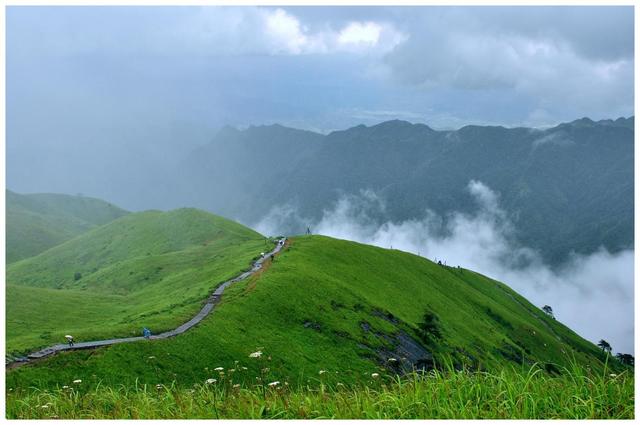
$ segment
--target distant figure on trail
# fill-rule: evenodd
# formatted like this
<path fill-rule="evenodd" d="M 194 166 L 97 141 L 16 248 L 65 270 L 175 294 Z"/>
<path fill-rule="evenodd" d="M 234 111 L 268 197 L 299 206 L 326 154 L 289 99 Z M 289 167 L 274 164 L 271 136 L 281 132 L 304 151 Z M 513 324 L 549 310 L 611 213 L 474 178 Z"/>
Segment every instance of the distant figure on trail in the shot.
<path fill-rule="evenodd" d="M 273 262 L 274 260 L 274 256 L 272 253 L 270 256 L 271 261 Z"/>
<path fill-rule="evenodd" d="M 311 234 L 311 232 L 309 227 L 307 227 L 306 234 L 309 235 Z"/>
<path fill-rule="evenodd" d="M 442 263 L 439 259 L 438 264 L 438 265 L 442 266 Z"/>
<path fill-rule="evenodd" d="M 151 331 L 147 328 L 143 328 L 143 334 L 144 338 L 149 339 L 151 335 Z"/>
<path fill-rule="evenodd" d="M 65 335 L 65 337 L 69 346 L 72 347 L 74 346 L 74 340 L 73 336 L 69 335 Z"/>

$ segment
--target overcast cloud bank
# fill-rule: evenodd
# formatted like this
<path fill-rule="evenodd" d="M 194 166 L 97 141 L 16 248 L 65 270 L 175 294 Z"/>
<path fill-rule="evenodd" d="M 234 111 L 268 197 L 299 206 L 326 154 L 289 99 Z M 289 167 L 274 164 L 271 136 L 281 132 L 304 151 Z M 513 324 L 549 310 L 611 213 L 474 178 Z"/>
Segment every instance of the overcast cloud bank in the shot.
<path fill-rule="evenodd" d="M 595 120 L 633 115 L 634 7 L 133 7 L 7 7 L 6 58 L 7 185 L 18 192 L 80 192 L 109 199 L 131 209 L 143 208 L 135 198 L 119 195 L 111 187 L 131 184 L 155 169 L 164 168 L 199 145 L 206 144 L 220 127 L 277 124 L 325 132 L 398 118 L 439 128 L 454 129 L 470 124 L 545 127 L 587 116 Z"/>

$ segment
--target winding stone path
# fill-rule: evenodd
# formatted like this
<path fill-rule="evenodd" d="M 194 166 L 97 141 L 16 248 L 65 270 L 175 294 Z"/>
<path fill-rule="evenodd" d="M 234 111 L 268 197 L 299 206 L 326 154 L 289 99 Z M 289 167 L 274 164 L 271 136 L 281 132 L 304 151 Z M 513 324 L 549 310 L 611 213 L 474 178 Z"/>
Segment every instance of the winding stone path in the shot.
<path fill-rule="evenodd" d="M 150 336 L 149 340 L 166 339 L 184 333 L 204 319 L 214 308 L 220 299 L 222 294 L 227 287 L 234 283 L 245 279 L 254 274 L 262 268 L 264 261 L 272 255 L 277 254 L 285 245 L 286 237 L 278 241 L 274 249 L 253 263 L 252 268 L 238 276 L 219 285 L 208 299 L 202 309 L 191 319 L 187 322 L 172 330 L 156 335 Z M 67 344 L 57 344 L 29 354 L 26 357 L 14 358 L 6 364 L 7 368 L 17 367 L 27 363 L 31 360 L 37 360 L 63 351 L 81 349 L 86 349 L 144 340 L 143 336 L 137 337 L 119 338 L 103 340 L 82 342 L 78 342 L 71 346 Z"/>

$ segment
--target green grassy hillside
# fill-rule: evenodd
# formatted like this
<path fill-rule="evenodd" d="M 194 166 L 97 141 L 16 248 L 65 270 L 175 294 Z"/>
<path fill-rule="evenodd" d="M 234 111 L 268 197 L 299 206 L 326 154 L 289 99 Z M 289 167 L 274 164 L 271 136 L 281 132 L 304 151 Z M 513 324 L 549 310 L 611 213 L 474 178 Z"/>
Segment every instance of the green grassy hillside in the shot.
<path fill-rule="evenodd" d="M 265 249 L 265 239 L 259 234 L 236 223 L 198 210 L 182 209 L 169 212 L 152 211 L 129 214 L 101 227 L 96 228 L 39 255 L 10 265 L 7 270 L 7 351 L 22 352 L 62 341 L 65 334 L 72 334 L 79 340 L 90 340 L 109 337 L 139 335 L 144 325 L 156 332 L 173 328 L 192 317 L 215 286 L 248 268 L 252 258 Z"/>
<path fill-rule="evenodd" d="M 58 194 L 20 194 L 6 190 L 6 227 L 7 249 L 6 254 L 7 264 L 36 255 L 48 249 L 72 238 L 92 228 L 109 222 L 126 214 L 126 211 L 104 201 L 98 199 L 81 196 L 74 196 Z"/>
<path fill-rule="evenodd" d="M 254 380 L 304 383 L 317 380 L 349 383 L 370 379 L 372 373 L 399 372 L 416 364 L 430 365 L 431 358 L 451 358 L 454 365 L 466 365 L 479 369 L 500 370 L 506 365 L 524 366 L 537 362 L 552 373 L 574 360 L 583 367 L 601 369 L 599 350 L 525 300 L 505 285 L 468 270 L 442 267 L 416 255 L 318 236 L 297 237 L 262 274 L 231 286 L 214 312 L 193 329 L 172 339 L 125 344 L 94 351 L 64 353 L 36 364 L 9 371 L 6 384 L 12 388 L 63 386 L 81 378 L 84 384 L 131 385 L 135 382 L 155 385 L 175 382 L 177 386 L 187 387 L 213 377 L 220 378 L 214 368 L 226 367 L 225 379 L 234 382 Z M 259 358 L 250 358 L 248 354 L 259 350 L 264 354 Z"/>

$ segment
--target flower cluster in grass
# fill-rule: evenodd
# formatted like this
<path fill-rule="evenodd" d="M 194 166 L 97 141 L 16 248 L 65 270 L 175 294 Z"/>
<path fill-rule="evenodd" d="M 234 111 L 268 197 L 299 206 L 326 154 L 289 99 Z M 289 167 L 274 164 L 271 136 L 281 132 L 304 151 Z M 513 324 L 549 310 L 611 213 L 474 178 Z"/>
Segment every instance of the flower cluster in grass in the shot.
<path fill-rule="evenodd" d="M 368 380 L 359 384 L 328 383 L 321 377 L 329 372 L 323 369 L 314 384 L 292 386 L 268 374 L 270 369 L 261 363 L 262 375 L 252 381 L 236 380 L 236 374 L 247 374 L 237 360 L 227 374 L 213 378 L 203 378 L 202 383 L 189 388 L 180 387 L 173 383 L 165 385 L 158 384 L 155 391 L 144 385 L 115 388 L 99 386 L 81 391 L 78 385 L 48 391 L 16 389 L 7 393 L 7 418 L 14 418 L 322 418 L 628 418 L 634 418 L 634 378 L 631 370 L 620 373 L 595 373 L 577 366 L 562 369 L 560 375 L 550 375 L 535 364 L 528 369 L 506 369 L 498 373 L 480 372 L 452 369 L 415 372 L 402 376 L 371 372 Z M 251 361 L 268 362 L 268 357 L 249 355 Z M 223 367 L 215 367 L 214 372 L 223 372 Z"/>

